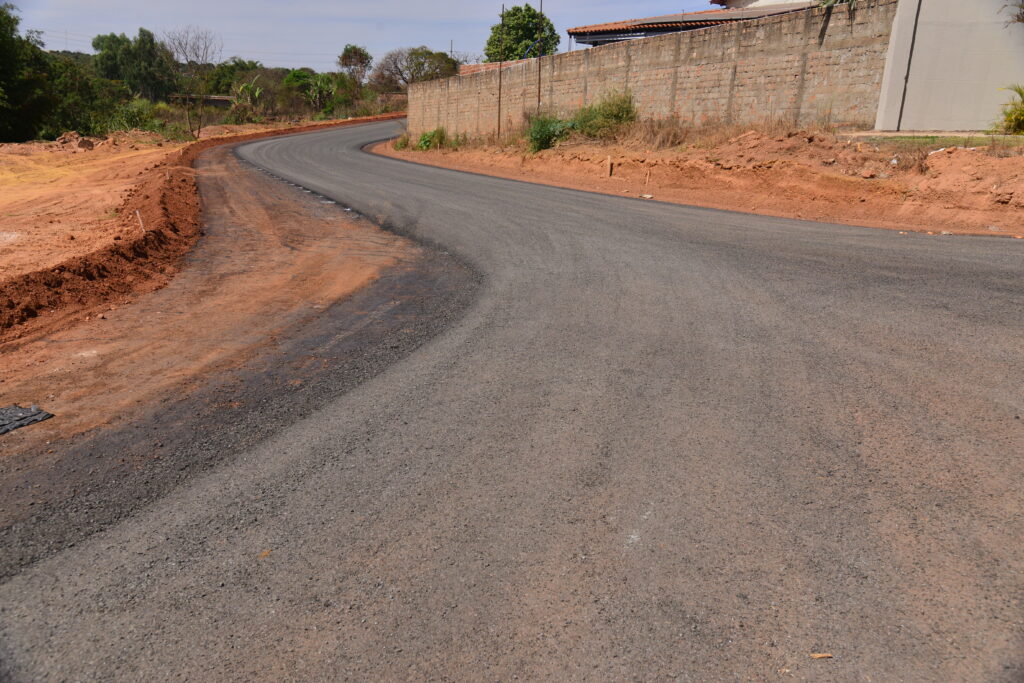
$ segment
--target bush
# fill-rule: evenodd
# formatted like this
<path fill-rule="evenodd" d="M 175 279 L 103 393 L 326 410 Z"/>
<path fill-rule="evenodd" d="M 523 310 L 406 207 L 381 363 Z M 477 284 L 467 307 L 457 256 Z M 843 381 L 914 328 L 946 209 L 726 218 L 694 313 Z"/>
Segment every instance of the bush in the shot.
<path fill-rule="evenodd" d="M 447 132 L 442 126 L 431 131 L 426 132 L 421 135 L 416 146 L 417 149 L 423 151 L 434 149 L 439 149 L 445 147 L 447 140 Z"/>
<path fill-rule="evenodd" d="M 553 116 L 539 115 L 531 119 L 527 134 L 530 151 L 534 153 L 550 148 L 556 143 L 566 138 L 574 127 L 572 123 Z"/>
<path fill-rule="evenodd" d="M 593 105 L 581 109 L 572 119 L 572 126 L 575 131 L 584 136 L 592 138 L 604 139 L 614 136 L 624 125 L 634 122 L 637 118 L 637 113 L 631 94 L 611 94 Z"/>
<path fill-rule="evenodd" d="M 262 120 L 253 106 L 245 103 L 237 103 L 233 105 L 224 118 L 224 123 L 237 125 L 246 124 L 257 123 Z"/>
<path fill-rule="evenodd" d="M 409 147 L 410 139 L 408 134 L 403 134 L 403 135 L 395 139 L 393 146 L 395 150 L 404 150 Z"/>
<path fill-rule="evenodd" d="M 117 108 L 109 121 L 108 130 L 157 130 L 159 125 L 154 115 L 154 106 L 152 102 L 142 98 L 135 98 Z"/>
<path fill-rule="evenodd" d="M 1004 132 L 1011 134 L 1024 134 L 1024 85 L 1017 84 L 1006 88 L 1015 94 L 1017 99 L 1004 106 L 1002 117 L 1002 125 Z"/>

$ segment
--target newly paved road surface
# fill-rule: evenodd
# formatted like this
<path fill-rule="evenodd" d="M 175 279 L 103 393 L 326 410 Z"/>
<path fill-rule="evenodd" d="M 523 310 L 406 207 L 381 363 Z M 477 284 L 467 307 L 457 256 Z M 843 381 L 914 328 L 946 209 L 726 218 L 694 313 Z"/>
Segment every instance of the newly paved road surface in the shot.
<path fill-rule="evenodd" d="M 123 522 L 29 568 L 0 586 L 2 668 L 16 679 L 397 679 L 972 680 L 1020 680 L 1024 675 L 1024 419 L 1024 241 L 912 235 L 750 216 L 609 197 L 450 172 L 363 154 L 360 147 L 395 130 L 385 124 L 257 142 L 240 148 L 241 156 L 466 259 L 486 278 L 476 302 L 459 322 L 392 368 Z"/>

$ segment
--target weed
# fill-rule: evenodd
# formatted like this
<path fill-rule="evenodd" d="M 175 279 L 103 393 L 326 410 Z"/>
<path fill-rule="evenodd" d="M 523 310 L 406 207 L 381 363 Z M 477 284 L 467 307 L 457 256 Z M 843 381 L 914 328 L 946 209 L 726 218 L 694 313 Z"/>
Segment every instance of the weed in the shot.
<path fill-rule="evenodd" d="M 593 105 L 587 106 L 578 111 L 571 120 L 573 130 L 585 137 L 600 139 L 608 139 L 615 136 L 625 125 L 635 122 L 637 118 L 637 112 L 631 95 L 627 93 L 616 94 L 612 93 Z"/>
<path fill-rule="evenodd" d="M 636 121 L 632 126 L 626 127 L 619 134 L 618 141 L 627 145 L 633 145 L 652 150 L 667 149 L 680 146 L 686 143 L 693 135 L 694 129 L 675 118 L 668 119 L 648 119 Z"/>
<path fill-rule="evenodd" d="M 919 146 L 914 147 L 908 147 L 893 156 L 896 162 L 895 168 L 904 171 L 910 171 L 922 174 L 926 173 L 928 169 L 927 162 L 931 153 L 927 147 Z"/>
<path fill-rule="evenodd" d="M 430 131 L 426 132 L 421 135 L 416 146 L 417 149 L 423 151 L 434 149 L 440 149 L 446 146 L 448 138 L 446 128 L 440 127 Z"/>
<path fill-rule="evenodd" d="M 150 101 L 140 98 L 136 98 L 118 107 L 108 123 L 108 130 L 154 130 L 158 129 L 158 123 L 153 114 L 154 105 Z"/>
<path fill-rule="evenodd" d="M 410 139 L 408 134 L 406 133 L 395 139 L 392 147 L 396 150 L 404 150 L 408 148 L 410 143 Z"/>
<path fill-rule="evenodd" d="M 1005 89 L 1015 93 L 1016 99 L 1005 105 L 1002 114 L 1002 127 L 1004 132 L 1011 134 L 1024 134 L 1024 85 L 1016 84 Z"/>
<path fill-rule="evenodd" d="M 566 138 L 573 128 L 572 123 L 549 115 L 537 115 L 531 119 L 527 134 L 530 152 L 535 153 L 550 148 L 556 143 Z"/>

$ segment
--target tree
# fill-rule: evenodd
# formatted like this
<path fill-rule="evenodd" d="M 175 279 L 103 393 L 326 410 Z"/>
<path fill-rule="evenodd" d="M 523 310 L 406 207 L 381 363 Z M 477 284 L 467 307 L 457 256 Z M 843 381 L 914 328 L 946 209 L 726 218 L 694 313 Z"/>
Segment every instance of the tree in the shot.
<path fill-rule="evenodd" d="M 549 18 L 527 4 L 520 6 L 514 6 L 506 11 L 504 17 L 504 27 L 501 21 L 493 26 L 484 51 L 488 62 L 512 61 L 531 56 L 554 55 L 560 43 L 560 38 Z"/>
<path fill-rule="evenodd" d="M 49 79 L 54 98 L 53 106 L 42 119 L 37 134 L 44 138 L 54 138 L 69 130 L 74 130 L 84 135 L 101 135 L 106 133 L 111 119 L 120 104 L 130 97 L 124 84 L 98 76 L 90 63 L 69 56 L 65 53 L 49 55 Z"/>
<path fill-rule="evenodd" d="M 38 34 L 29 31 L 23 38 L 18 31 L 20 20 L 15 14 L 16 8 L 9 4 L 1 4 L 0 9 L 0 141 L 22 141 L 35 137 L 41 120 L 54 107 L 55 99 L 48 81 L 48 62 Z"/>
<path fill-rule="evenodd" d="M 363 84 L 372 64 L 372 57 L 365 48 L 351 44 L 347 44 L 342 53 L 338 58 L 338 64 L 342 71 L 346 73 L 361 86 Z"/>
<path fill-rule="evenodd" d="M 201 133 L 205 111 L 206 97 L 210 95 L 210 75 L 219 61 L 222 48 L 222 40 L 211 31 L 194 26 L 188 26 L 170 31 L 164 37 L 179 64 L 181 71 L 181 83 L 186 115 L 186 123 L 191 133 L 198 139 Z"/>
<path fill-rule="evenodd" d="M 313 76 L 309 81 L 305 93 L 306 97 L 313 109 L 320 111 L 324 110 L 335 94 L 337 88 L 336 83 L 330 74 L 323 73 Z"/>
<path fill-rule="evenodd" d="M 382 92 L 390 92 L 406 89 L 410 83 L 449 77 L 457 74 L 459 63 L 446 53 L 432 51 L 426 46 L 394 50 L 386 54 L 378 63 L 371 77 L 371 83 Z"/>
<path fill-rule="evenodd" d="M 153 101 L 166 99 L 175 90 L 177 77 L 173 55 L 167 45 L 156 40 L 154 33 L 140 27 L 136 39 L 130 39 L 124 34 L 109 34 L 97 36 L 93 39 L 92 44 L 97 53 L 92 62 L 99 77 L 121 82 L 134 94 Z"/>
<path fill-rule="evenodd" d="M 243 75 L 264 68 L 260 61 L 246 60 L 234 55 L 228 60 L 216 65 L 209 76 L 209 89 L 212 94 L 229 94 Z"/>

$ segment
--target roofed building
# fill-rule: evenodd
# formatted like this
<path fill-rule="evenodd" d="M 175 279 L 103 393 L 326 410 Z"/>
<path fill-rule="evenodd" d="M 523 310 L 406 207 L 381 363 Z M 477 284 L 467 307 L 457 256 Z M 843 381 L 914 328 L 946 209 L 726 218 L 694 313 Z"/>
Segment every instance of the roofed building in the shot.
<path fill-rule="evenodd" d="M 724 8 L 673 14 L 577 27 L 568 30 L 569 36 L 579 44 L 594 46 L 626 40 L 706 28 L 805 9 L 819 3 L 811 0 L 712 0 L 712 4 L 724 5 Z"/>

